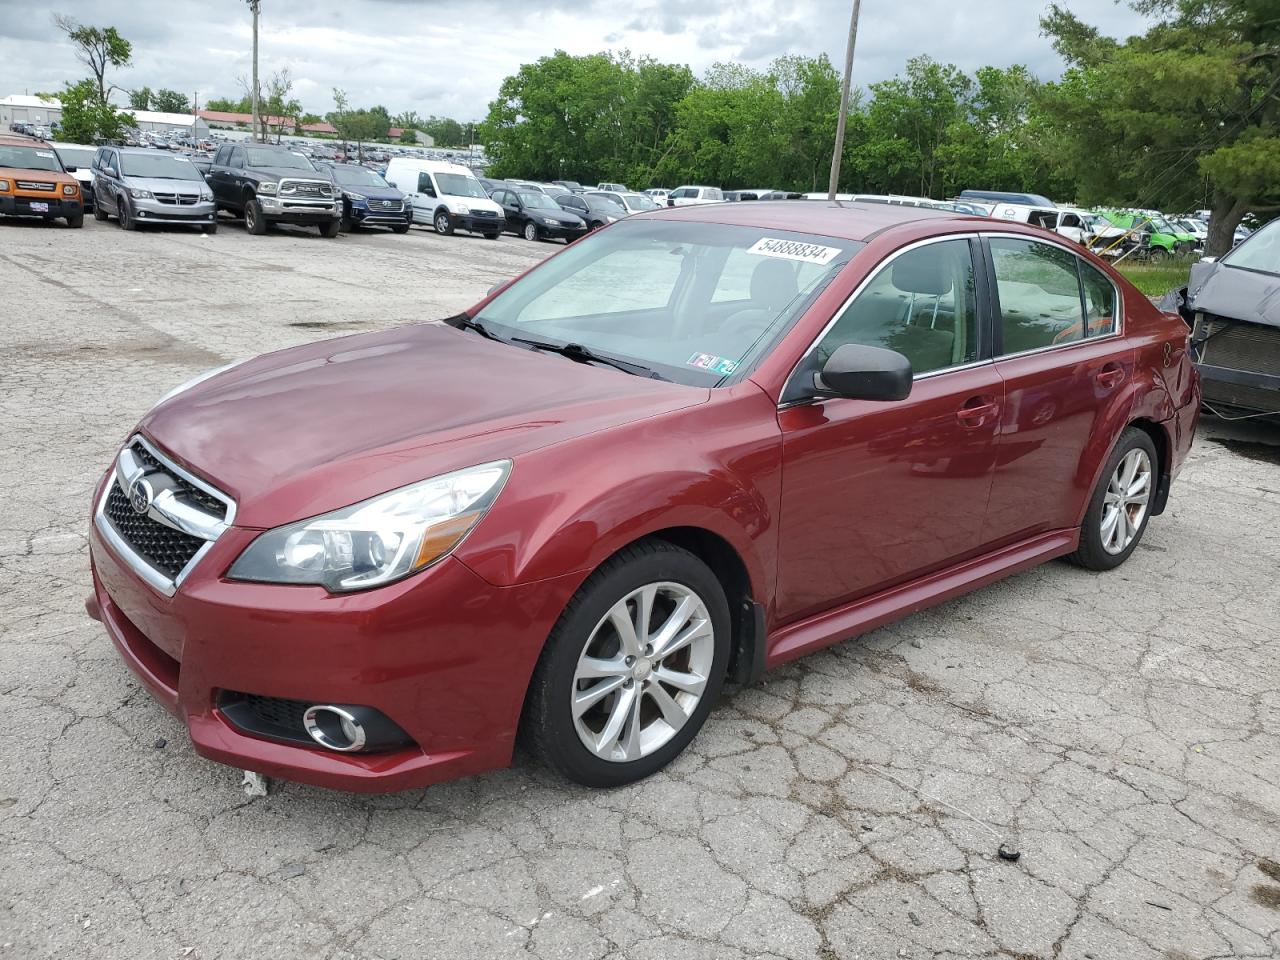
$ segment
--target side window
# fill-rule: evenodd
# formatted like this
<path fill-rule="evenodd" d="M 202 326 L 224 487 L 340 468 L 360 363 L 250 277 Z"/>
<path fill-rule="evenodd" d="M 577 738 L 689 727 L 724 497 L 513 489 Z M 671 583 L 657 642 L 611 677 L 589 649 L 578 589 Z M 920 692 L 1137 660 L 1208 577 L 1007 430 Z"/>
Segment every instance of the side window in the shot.
<path fill-rule="evenodd" d="M 1093 266 L 1082 260 L 1079 263 L 1087 321 L 1087 336 L 1103 336 L 1118 331 L 1118 304 L 1116 288 L 1108 278 Z"/>
<path fill-rule="evenodd" d="M 244 168 L 245 164 L 245 152 L 242 148 L 232 147 L 229 165 L 235 168 Z"/>
<path fill-rule="evenodd" d="M 216 165 L 227 165 L 231 148 L 226 145 L 222 145 L 216 151 L 213 163 Z"/>
<path fill-rule="evenodd" d="M 1080 340 L 1084 337 L 1078 258 L 1059 247 L 1034 241 L 992 238 L 990 245 L 1000 309 L 1001 353 L 1007 355 Z"/>
<path fill-rule="evenodd" d="M 1078 215 L 1073 213 L 1066 213 L 1061 215 L 1059 227 L 1064 228 L 1078 228 L 1083 225 Z"/>
<path fill-rule="evenodd" d="M 431 196 L 435 196 L 436 192 L 428 172 L 419 172 L 417 180 L 417 192 Z"/>
<path fill-rule="evenodd" d="M 694 195 L 695 191 L 685 188 L 678 188 L 668 196 L 673 199 L 679 199 L 688 197 Z"/>
<path fill-rule="evenodd" d="M 883 268 L 846 309 L 817 347 L 819 364 L 824 363 L 838 347 L 850 343 L 887 348 L 905 355 L 911 362 L 914 374 L 922 374 L 977 360 L 977 323 L 975 274 L 968 240 L 958 239 L 928 244 L 900 255 Z"/>

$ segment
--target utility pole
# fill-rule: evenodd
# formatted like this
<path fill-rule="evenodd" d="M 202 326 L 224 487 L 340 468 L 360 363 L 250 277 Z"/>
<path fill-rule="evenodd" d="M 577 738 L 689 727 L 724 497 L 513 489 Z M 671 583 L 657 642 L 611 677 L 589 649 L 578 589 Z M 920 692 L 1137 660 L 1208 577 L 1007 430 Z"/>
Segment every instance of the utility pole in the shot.
<path fill-rule="evenodd" d="M 259 26 L 260 0 L 247 0 L 253 16 L 252 89 L 251 97 L 252 105 L 252 136 L 253 142 L 260 142 L 259 89 L 258 67 L 259 53 Z"/>
<path fill-rule="evenodd" d="M 838 188 L 850 94 L 852 70 L 860 12 L 861 0 L 854 0 L 853 4 L 844 70 L 836 135 L 830 174 L 828 200 L 835 200 Z"/>

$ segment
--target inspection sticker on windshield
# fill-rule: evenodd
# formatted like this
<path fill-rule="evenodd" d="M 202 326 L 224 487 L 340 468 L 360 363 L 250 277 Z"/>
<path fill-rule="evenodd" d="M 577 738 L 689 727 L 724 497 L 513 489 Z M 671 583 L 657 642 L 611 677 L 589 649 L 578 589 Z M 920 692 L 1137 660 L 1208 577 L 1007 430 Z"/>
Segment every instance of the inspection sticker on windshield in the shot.
<path fill-rule="evenodd" d="M 841 251 L 839 249 L 811 243 L 765 237 L 746 251 L 750 254 L 814 263 L 825 265 L 832 261 Z"/>
<path fill-rule="evenodd" d="M 723 375 L 728 375 L 734 372 L 737 366 L 737 362 L 727 359 L 702 353 L 694 353 L 686 363 L 687 365 Z"/>

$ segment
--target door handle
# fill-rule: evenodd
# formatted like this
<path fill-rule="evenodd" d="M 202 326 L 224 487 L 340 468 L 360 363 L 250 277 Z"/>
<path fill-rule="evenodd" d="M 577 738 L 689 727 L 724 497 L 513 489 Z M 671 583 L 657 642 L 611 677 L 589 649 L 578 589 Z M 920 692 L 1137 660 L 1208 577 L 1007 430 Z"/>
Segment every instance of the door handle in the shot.
<path fill-rule="evenodd" d="M 965 427 L 979 427 L 998 411 L 998 404 L 989 396 L 974 396 L 965 401 L 956 414 L 956 419 Z"/>
<path fill-rule="evenodd" d="M 1097 373 L 1095 378 L 1097 383 L 1104 388 L 1111 388 L 1122 382 L 1126 377 L 1126 373 L 1123 367 L 1116 363 L 1108 363 Z"/>

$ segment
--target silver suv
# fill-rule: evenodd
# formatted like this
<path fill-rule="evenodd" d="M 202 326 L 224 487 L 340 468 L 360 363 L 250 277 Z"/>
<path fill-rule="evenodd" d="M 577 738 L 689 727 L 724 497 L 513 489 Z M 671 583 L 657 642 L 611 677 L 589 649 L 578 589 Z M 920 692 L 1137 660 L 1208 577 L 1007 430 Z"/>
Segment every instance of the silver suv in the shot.
<path fill-rule="evenodd" d="M 217 228 L 217 214 L 213 194 L 200 171 L 188 158 L 152 150 L 114 147 L 99 147 L 93 161 L 94 217 L 102 222 L 114 215 L 123 229 L 132 230 L 149 223 L 199 226 L 204 233 L 215 233 Z"/>

